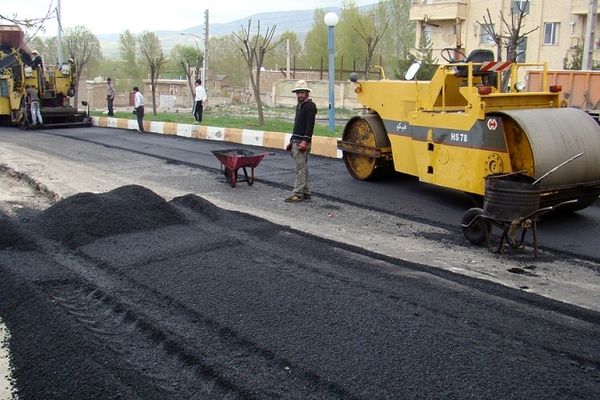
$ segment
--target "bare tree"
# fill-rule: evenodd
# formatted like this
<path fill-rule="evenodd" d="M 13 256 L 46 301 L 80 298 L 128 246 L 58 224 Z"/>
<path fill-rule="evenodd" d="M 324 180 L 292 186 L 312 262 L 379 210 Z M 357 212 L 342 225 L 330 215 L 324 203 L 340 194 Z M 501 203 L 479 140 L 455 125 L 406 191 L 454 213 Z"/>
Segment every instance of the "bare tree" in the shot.
<path fill-rule="evenodd" d="M 0 13 L 0 23 L 3 21 L 7 21 L 26 29 L 32 29 L 35 31 L 29 36 L 29 40 L 36 36 L 39 31 L 45 31 L 44 25 L 46 21 L 50 19 L 55 18 L 56 14 L 56 9 L 53 5 L 53 1 L 50 1 L 46 14 L 42 17 L 38 18 L 20 18 L 15 14 L 11 17 Z"/>
<path fill-rule="evenodd" d="M 252 20 L 249 18 L 247 27 L 241 26 L 241 32 L 232 34 L 239 40 L 238 49 L 240 50 L 245 61 L 250 81 L 257 106 L 259 121 L 259 126 L 263 126 L 264 122 L 263 107 L 260 95 L 260 75 L 265 55 L 281 42 L 272 43 L 274 34 L 276 29 L 276 25 L 267 28 L 265 34 L 261 35 L 260 19 L 257 23 L 257 29 L 255 37 L 251 37 Z"/>
<path fill-rule="evenodd" d="M 139 49 L 150 74 L 150 81 L 152 96 L 153 115 L 156 115 L 156 82 L 160 74 L 161 68 L 168 61 L 164 54 L 159 40 L 155 33 L 151 32 L 145 31 L 138 38 Z"/>
<path fill-rule="evenodd" d="M 501 10 L 499 14 L 500 21 L 506 32 L 505 34 L 497 32 L 490 13 L 489 9 L 486 10 L 487 15 L 483 17 L 483 22 L 477 21 L 484 33 L 488 35 L 497 47 L 497 55 L 498 61 L 502 61 L 502 54 L 503 48 L 506 49 L 506 61 L 516 62 L 519 55 L 519 45 L 523 43 L 528 35 L 537 30 L 539 26 L 529 30 L 524 30 L 524 19 L 529 13 L 529 6 L 528 2 L 515 2 L 511 11 L 511 16 L 509 21 Z M 505 73 L 502 79 L 502 86 L 505 90 L 508 84 L 509 74 Z"/>
<path fill-rule="evenodd" d="M 99 42 L 96 36 L 85 26 L 75 26 L 77 27 L 67 29 L 64 38 L 64 43 L 70 58 L 72 59 L 75 69 L 75 78 L 74 87 L 78 88 L 81 75 L 85 66 L 93 60 L 102 58 L 102 55 Z M 76 89 L 74 99 L 76 104 L 78 104 L 78 92 Z"/>
<path fill-rule="evenodd" d="M 372 61 L 373 55 L 378 44 L 384 35 L 389 23 L 389 16 L 386 20 L 381 30 L 376 23 L 374 13 L 370 13 L 369 15 L 358 19 L 358 27 L 353 26 L 353 28 L 365 43 L 367 47 L 367 56 L 365 68 L 365 80 L 369 80 L 369 70 L 372 66 Z"/>

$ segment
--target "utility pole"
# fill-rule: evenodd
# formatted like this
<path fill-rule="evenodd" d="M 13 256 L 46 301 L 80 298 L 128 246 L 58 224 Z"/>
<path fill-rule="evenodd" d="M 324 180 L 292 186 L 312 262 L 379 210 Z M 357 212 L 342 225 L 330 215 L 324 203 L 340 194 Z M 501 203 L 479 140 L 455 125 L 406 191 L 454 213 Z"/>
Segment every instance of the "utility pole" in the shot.
<path fill-rule="evenodd" d="M 209 32 L 209 10 L 207 9 L 205 10 L 204 33 L 204 54 L 202 68 L 202 81 L 205 88 L 207 87 L 207 58 L 208 54 Z"/>
<path fill-rule="evenodd" d="M 598 5 L 598 0 L 589 0 L 589 5 L 587 17 L 586 29 L 586 33 L 584 43 L 583 57 L 582 64 L 582 70 L 592 70 L 593 60 L 594 33 L 596 22 L 596 16 Z"/>
<path fill-rule="evenodd" d="M 290 54 L 290 42 L 289 38 L 287 39 L 286 40 L 286 77 L 288 80 L 291 79 L 290 64 L 291 55 Z"/>
<path fill-rule="evenodd" d="M 58 27 L 57 38 L 57 65 L 61 66 L 64 60 L 63 54 L 62 43 L 62 33 L 61 10 L 61 1 L 59 0 L 57 2 L 57 6 L 56 10 L 57 14 L 57 23 Z"/>

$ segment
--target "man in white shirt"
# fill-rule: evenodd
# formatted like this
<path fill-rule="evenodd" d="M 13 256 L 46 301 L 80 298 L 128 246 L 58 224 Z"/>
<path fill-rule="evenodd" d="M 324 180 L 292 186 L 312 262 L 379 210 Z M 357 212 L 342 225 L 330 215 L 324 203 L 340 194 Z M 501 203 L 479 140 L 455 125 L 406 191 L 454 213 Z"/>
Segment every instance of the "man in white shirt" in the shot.
<path fill-rule="evenodd" d="M 133 87 L 134 95 L 134 112 L 136 113 L 138 125 L 138 132 L 143 133 L 144 131 L 143 123 L 144 111 L 144 102 L 142 93 L 140 93 L 138 87 Z"/>
<path fill-rule="evenodd" d="M 193 113 L 194 117 L 197 122 L 202 122 L 203 104 L 207 99 L 206 89 L 202 86 L 202 82 L 199 78 L 195 82 L 195 100 L 193 109 Z"/>

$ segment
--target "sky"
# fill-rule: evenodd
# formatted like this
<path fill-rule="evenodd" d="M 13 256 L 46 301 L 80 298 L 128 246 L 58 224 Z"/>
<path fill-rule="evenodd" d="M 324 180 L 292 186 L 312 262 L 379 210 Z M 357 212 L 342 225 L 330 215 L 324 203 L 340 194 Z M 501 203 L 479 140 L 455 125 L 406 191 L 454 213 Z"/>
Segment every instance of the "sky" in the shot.
<path fill-rule="evenodd" d="M 137 34 L 145 30 L 152 31 L 166 30 L 177 31 L 204 24 L 204 9 L 209 9 L 209 23 L 221 23 L 234 21 L 258 13 L 274 11 L 286 11 L 336 7 L 341 7 L 343 0 L 223 0 L 219 1 L 183 0 L 151 1 L 127 0 L 104 0 L 100 1 L 76 0 L 61 0 L 62 20 L 63 29 L 79 25 L 85 25 L 95 34 L 120 33 L 127 29 Z M 12 18 L 16 15 L 19 19 L 43 17 L 49 8 L 56 9 L 59 0 L 2 0 L 1 15 Z M 53 36 L 57 31 L 55 19 L 46 23 L 46 32 L 41 34 Z M 378 0 L 354 0 L 357 6 L 377 3 Z"/>

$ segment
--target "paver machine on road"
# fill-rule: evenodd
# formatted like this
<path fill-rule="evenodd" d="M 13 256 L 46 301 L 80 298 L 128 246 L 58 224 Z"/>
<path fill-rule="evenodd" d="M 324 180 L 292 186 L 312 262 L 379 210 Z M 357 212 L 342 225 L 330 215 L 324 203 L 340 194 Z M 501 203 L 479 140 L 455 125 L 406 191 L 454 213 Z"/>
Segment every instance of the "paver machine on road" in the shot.
<path fill-rule="evenodd" d="M 80 111 L 69 104 L 69 99 L 75 95 L 75 74 L 73 62 L 69 62 L 54 66 L 44 66 L 40 55 L 35 54 L 33 49 L 26 43 L 23 32 L 18 26 L 10 25 L 0 25 L 0 125 L 16 125 L 27 126 L 30 119 L 28 114 L 26 96 L 26 85 L 33 86 L 38 90 L 44 127 L 90 126 L 92 122 L 85 111 Z"/>
<path fill-rule="evenodd" d="M 465 192 L 481 199 L 485 191 L 485 176 L 521 171 L 530 177 L 541 178 L 560 163 L 580 153 L 581 157 L 546 176 L 541 182 L 541 205 L 553 205 L 576 199 L 566 207 L 573 211 L 585 208 L 594 202 L 600 193 L 600 126 L 582 110 L 563 107 L 560 86 L 548 86 L 546 64 L 524 64 L 495 62 L 493 51 L 475 50 L 458 62 L 454 62 L 455 49 L 443 49 L 442 56 L 448 63 L 440 66 L 430 81 L 413 81 L 411 75 L 419 68 L 416 64 L 410 69 L 404 81 L 387 79 L 359 81 L 355 73 L 351 76 L 359 102 L 364 106 L 365 112 L 349 120 L 338 145 L 348 170 L 353 177 L 360 180 L 370 180 L 394 171 L 418 177 L 421 181 Z M 525 86 L 519 83 L 519 70 L 536 67 L 542 71 L 541 87 L 534 91 L 522 91 Z M 503 85 L 501 70 L 510 75 L 510 80 Z"/>

